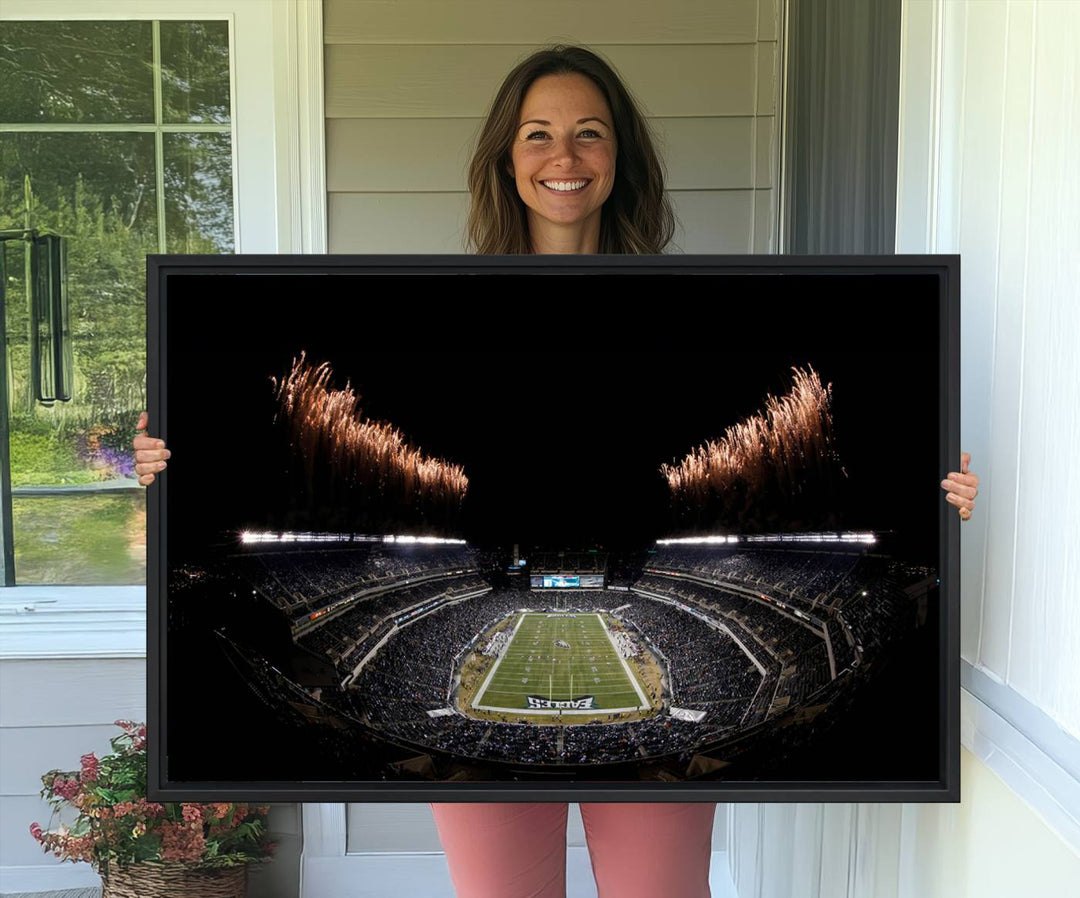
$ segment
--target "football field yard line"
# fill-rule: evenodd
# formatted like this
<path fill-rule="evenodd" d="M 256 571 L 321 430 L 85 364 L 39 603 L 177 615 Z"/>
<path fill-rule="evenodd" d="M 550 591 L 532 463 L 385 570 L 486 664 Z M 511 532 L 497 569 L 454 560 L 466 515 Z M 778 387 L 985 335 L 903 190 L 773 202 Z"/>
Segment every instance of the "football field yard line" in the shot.
<path fill-rule="evenodd" d="M 601 616 L 598 612 L 596 616 L 604 633 L 607 637 L 617 658 L 620 660 L 628 678 L 638 695 L 641 702 L 641 710 L 648 707 L 648 701 L 637 679 L 630 670 L 625 658 L 619 653 L 617 648 L 611 635 L 603 621 Z"/>
<path fill-rule="evenodd" d="M 525 619 L 526 615 L 523 611 L 519 620 L 515 626 L 512 634 L 506 645 L 500 654 L 488 675 L 474 697 L 472 704 L 472 708 L 482 708 L 477 703 L 487 688 L 494 676 L 503 659 L 509 651 L 510 647 L 513 643 L 518 630 L 522 625 Z"/>

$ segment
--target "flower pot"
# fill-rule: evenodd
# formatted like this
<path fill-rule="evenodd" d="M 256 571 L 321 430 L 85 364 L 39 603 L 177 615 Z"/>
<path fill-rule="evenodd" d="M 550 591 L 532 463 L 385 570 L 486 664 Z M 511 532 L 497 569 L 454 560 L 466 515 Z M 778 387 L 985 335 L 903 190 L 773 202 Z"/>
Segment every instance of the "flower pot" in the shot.
<path fill-rule="evenodd" d="M 102 898 L 187 898 L 245 898 L 247 883 L 247 864 L 209 870 L 199 869 L 180 863 L 165 863 L 143 862 L 121 869 L 114 864 L 107 875 L 102 874 Z"/>

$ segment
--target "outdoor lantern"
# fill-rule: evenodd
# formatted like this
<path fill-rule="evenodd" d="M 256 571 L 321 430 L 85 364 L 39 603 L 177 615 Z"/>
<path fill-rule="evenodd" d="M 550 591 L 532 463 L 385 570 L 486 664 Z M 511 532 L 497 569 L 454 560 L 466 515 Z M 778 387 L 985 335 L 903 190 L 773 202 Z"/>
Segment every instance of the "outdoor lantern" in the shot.
<path fill-rule="evenodd" d="M 31 262 L 31 374 L 34 392 L 38 401 L 48 405 L 58 401 L 71 401 L 73 385 L 73 356 L 67 288 L 66 255 L 66 239 L 55 235 L 35 236 L 30 244 Z"/>

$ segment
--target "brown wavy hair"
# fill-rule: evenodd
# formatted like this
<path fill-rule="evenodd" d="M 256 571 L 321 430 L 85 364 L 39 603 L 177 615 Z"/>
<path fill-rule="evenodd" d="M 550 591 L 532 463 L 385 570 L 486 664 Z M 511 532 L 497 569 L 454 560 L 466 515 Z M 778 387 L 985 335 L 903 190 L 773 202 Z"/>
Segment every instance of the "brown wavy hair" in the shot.
<path fill-rule="evenodd" d="M 467 177 L 471 198 L 466 237 L 470 248 L 481 254 L 528 254 L 532 252 L 525 207 L 510 171 L 511 149 L 523 100 L 534 81 L 549 74 L 581 74 L 592 80 L 605 98 L 613 116 L 617 147 L 613 188 L 602 209 L 598 252 L 617 254 L 661 254 L 674 234 L 674 216 L 664 189 L 664 171 L 645 118 L 636 101 L 609 64 L 585 47 L 560 45 L 539 50 L 518 64 L 501 84 L 482 127 Z"/>

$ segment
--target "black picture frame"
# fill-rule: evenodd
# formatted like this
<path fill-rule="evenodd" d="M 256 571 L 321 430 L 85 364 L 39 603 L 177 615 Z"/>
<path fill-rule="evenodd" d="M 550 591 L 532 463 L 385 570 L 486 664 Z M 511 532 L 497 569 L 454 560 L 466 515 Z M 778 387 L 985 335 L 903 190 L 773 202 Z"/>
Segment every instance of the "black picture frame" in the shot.
<path fill-rule="evenodd" d="M 417 316 L 446 305 L 441 287 L 461 281 L 471 289 L 488 277 L 522 279 L 498 315 L 516 340 L 551 331 L 562 313 L 574 312 L 577 333 L 593 340 L 610 338 L 595 327 L 622 317 L 620 312 L 590 312 L 576 288 L 619 306 L 619 298 L 653 277 L 657 302 L 648 317 L 621 333 L 620 352 L 651 352 L 661 322 L 670 348 L 697 334 L 702 319 L 673 313 L 673 306 L 688 302 L 697 313 L 723 317 L 731 301 L 721 303 L 708 291 L 687 291 L 712 279 L 752 278 L 756 288 L 743 297 L 740 321 L 759 321 L 760 327 L 736 329 L 723 339 L 753 344 L 785 328 L 785 321 L 765 299 L 811 278 L 845 278 L 862 288 L 834 309 L 828 295 L 812 292 L 798 300 L 816 310 L 817 326 L 800 316 L 798 337 L 811 343 L 838 333 L 857 317 L 860 352 L 868 352 L 907 325 L 903 303 L 937 303 L 924 310 L 937 324 L 921 351 L 937 355 L 936 461 L 940 480 L 957 467 L 960 451 L 960 257 L 956 255 L 842 256 L 406 256 L 294 255 L 206 256 L 152 255 L 147 257 L 148 408 L 151 432 L 176 449 L 169 430 L 193 423 L 170 420 L 170 405 L 176 405 L 181 386 L 170 380 L 170 308 L 182 315 L 181 303 L 211 283 L 227 281 L 238 306 L 246 302 L 253 320 L 263 314 L 249 279 L 271 277 L 291 286 L 323 287 L 334 278 L 403 278 L 400 293 L 370 295 L 358 290 L 354 305 L 407 324 L 413 334 L 438 329 Z M 289 781 L 173 778 L 179 755 L 170 752 L 183 743 L 187 752 L 197 741 L 208 755 L 225 735 L 217 728 L 194 735 L 192 721 L 171 719 L 169 701 L 168 561 L 171 471 L 165 471 L 147 493 L 148 796 L 158 801 L 603 801 L 956 802 L 960 800 L 959 676 L 959 518 L 941 496 L 929 526 L 936 527 L 939 588 L 935 609 L 937 707 L 926 713 L 935 721 L 937 776 L 914 779 L 753 780 L 668 782 L 590 781 L 409 782 L 322 780 L 317 769 Z M 322 296 L 292 308 L 297 316 L 332 316 L 336 299 Z M 259 732 L 231 733 L 253 753 L 273 751 Z M 535 294 L 568 299 L 559 312 L 536 304 Z M 230 483 L 225 477 L 205 484 L 207 503 Z M 222 382 L 220 392 L 205 397 L 206 403 L 230 402 L 230 384 Z M 258 338 L 259 330 L 230 333 L 237 346 Z M 887 495 L 892 472 L 884 471 L 874 488 Z M 452 301 L 457 314 L 472 315 L 468 302 Z M 260 326 L 301 329 L 293 320 Z M 422 296 L 418 306 L 408 305 L 400 296 Z M 882 748 L 868 732 L 867 751 Z M 216 321 L 204 319 L 198 326 L 212 332 Z M 922 285 L 907 296 L 904 283 Z M 911 711 L 898 704 L 897 716 Z"/>

